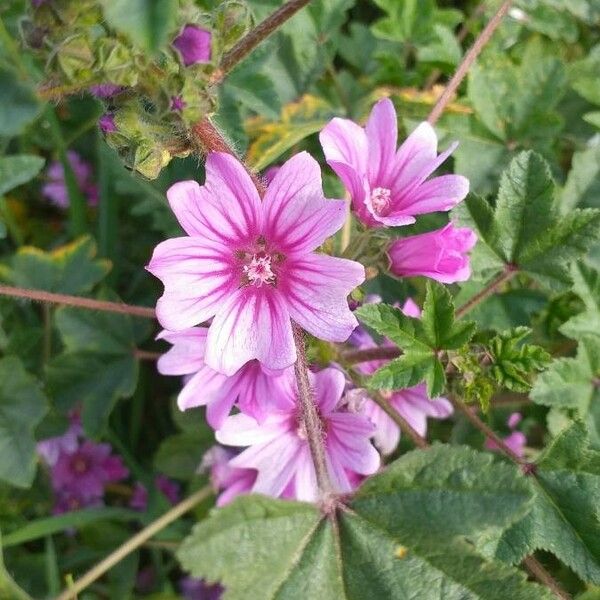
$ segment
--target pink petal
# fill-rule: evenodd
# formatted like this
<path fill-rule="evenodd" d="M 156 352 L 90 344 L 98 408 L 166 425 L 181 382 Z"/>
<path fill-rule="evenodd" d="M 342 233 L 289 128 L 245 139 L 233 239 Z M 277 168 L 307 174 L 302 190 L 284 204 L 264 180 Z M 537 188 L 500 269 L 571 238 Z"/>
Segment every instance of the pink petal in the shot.
<path fill-rule="evenodd" d="M 216 440 L 223 444 L 233 446 L 247 446 L 264 444 L 285 434 L 290 428 L 290 415 L 286 413 L 272 413 L 264 423 L 258 424 L 253 418 L 243 414 L 238 414 L 228 417 L 220 428 L 215 433 Z M 245 465 L 231 463 L 232 466 L 241 467 Z M 231 460 L 238 460 L 239 455 Z"/>
<path fill-rule="evenodd" d="M 433 128 L 427 122 L 423 122 L 414 130 L 402 144 L 398 150 L 395 157 L 393 170 L 390 176 L 390 189 L 399 193 L 410 185 L 429 164 L 436 159 L 437 153 L 437 137 Z"/>
<path fill-rule="evenodd" d="M 296 470 L 294 482 L 295 492 L 294 496 L 297 500 L 306 501 L 315 501 L 318 497 L 318 487 L 316 478 L 316 474 L 309 449 L 306 445 L 299 454 L 296 465 Z"/>
<path fill-rule="evenodd" d="M 306 152 L 302 152 L 286 162 L 277 173 L 268 188 L 264 198 L 265 222 L 264 234 L 266 238 L 284 253 L 304 253 L 315 249 L 342 227 L 348 212 L 348 205 L 342 200 L 326 200 L 323 194 L 319 164 Z"/>
<path fill-rule="evenodd" d="M 375 104 L 366 125 L 366 133 L 368 141 L 368 163 L 369 179 L 372 188 L 386 181 L 389 173 L 393 170 L 397 141 L 397 120 L 396 113 L 393 103 L 388 98 L 384 98 Z"/>
<path fill-rule="evenodd" d="M 258 192 L 247 172 L 235 157 L 225 153 L 209 153 L 206 163 L 206 181 L 203 187 L 192 181 L 186 181 L 175 184 L 168 190 L 167 195 L 172 209 L 184 229 L 189 235 L 232 243 L 242 243 L 259 235 L 262 224 L 262 209 Z"/>
<path fill-rule="evenodd" d="M 156 308 L 158 321 L 168 330 L 179 331 L 198 324 L 213 316 L 222 302 L 238 286 L 231 250 L 218 242 L 196 238 L 183 237 L 170 239 L 159 244 L 155 249 L 147 270 L 160 279 L 165 287 L 165 292 L 158 302 Z"/>
<path fill-rule="evenodd" d="M 166 375 L 185 375 L 195 373 L 204 365 L 203 357 L 204 355 L 207 332 L 207 328 L 201 327 L 194 327 L 178 332 L 172 332 L 164 330 L 158 335 L 156 339 L 164 339 L 174 346 L 170 349 L 159 358 L 157 362 L 157 368 L 160 373 Z"/>
<path fill-rule="evenodd" d="M 328 416 L 335 408 L 341 398 L 345 388 L 346 382 L 344 374 L 338 368 L 325 368 L 314 375 L 315 401 L 320 410 L 322 416 Z"/>
<path fill-rule="evenodd" d="M 407 299 L 401 309 L 402 312 L 405 316 L 415 318 L 421 318 L 421 309 L 411 298 L 407 298 Z"/>
<path fill-rule="evenodd" d="M 232 375 L 247 361 L 256 359 L 273 369 L 282 369 L 290 366 L 297 360 L 288 310 L 278 290 L 247 286 L 237 290 L 222 304 L 209 329 L 205 362 L 212 368 L 227 375 Z"/>
<path fill-rule="evenodd" d="M 328 453 L 336 457 L 345 468 L 358 473 L 367 475 L 376 472 L 380 465 L 380 455 L 371 444 L 369 438 L 374 434 L 375 428 L 363 415 L 339 412 L 331 415 L 329 421 L 329 433 L 327 439 Z"/>
<path fill-rule="evenodd" d="M 343 342 L 348 338 L 358 323 L 348 306 L 347 295 L 365 280 L 364 267 L 356 262 L 324 255 L 312 254 L 288 260 L 287 269 L 280 285 L 292 319 L 310 333 L 321 339 L 337 342 Z"/>

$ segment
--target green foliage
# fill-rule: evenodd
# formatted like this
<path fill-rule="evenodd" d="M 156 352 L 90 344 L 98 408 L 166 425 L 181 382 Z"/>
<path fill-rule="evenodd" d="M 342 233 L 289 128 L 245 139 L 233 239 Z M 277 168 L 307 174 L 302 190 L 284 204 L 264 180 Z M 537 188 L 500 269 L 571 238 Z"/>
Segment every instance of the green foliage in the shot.
<path fill-rule="evenodd" d="M 31 155 L 14 155 L 10 156 L 0 157 L 0 197 L 14 188 L 26 183 L 35 177 L 43 167 L 45 162 L 43 158 Z"/>
<path fill-rule="evenodd" d="M 0 359 L 0 426 L 0 479 L 19 487 L 29 487 L 33 481 L 36 469 L 36 448 L 33 434 L 36 427 L 47 412 L 47 402 L 37 381 L 27 372 L 17 358 L 11 356 Z"/>
<path fill-rule="evenodd" d="M 600 144 L 595 144 L 585 149 L 574 153 L 572 160 L 572 167 L 569 173 L 561 194 L 561 208 L 565 213 L 576 207 L 599 207 L 600 203 Z"/>
<path fill-rule="evenodd" d="M 578 574 L 585 581 L 600 583 L 600 519 L 597 502 L 600 492 L 600 452 L 590 450 L 585 428 L 578 422 L 558 436 L 536 463 L 535 478 L 537 490 L 533 507 L 526 517 L 507 531 L 501 538 L 495 550 L 495 556 L 501 560 L 517 564 L 528 554 L 538 549 L 550 551 Z"/>
<path fill-rule="evenodd" d="M 541 588 L 525 583 L 523 575 L 497 563 L 485 563 L 458 537 L 480 527 L 505 527 L 524 511 L 530 498 L 530 486 L 514 468 L 494 463 L 493 458 L 468 449 L 439 447 L 410 453 L 392 465 L 386 472 L 371 479 L 349 503 L 350 511 L 340 509 L 328 519 L 312 505 L 273 500 L 255 496 L 241 498 L 197 525 L 178 551 L 180 561 L 194 576 L 223 581 L 230 599 L 253 597 L 270 598 L 361 598 L 492 599 L 509 597 L 529 599 L 550 597 Z M 449 511 L 450 505 L 462 512 Z M 433 577 L 439 583 L 430 585 Z"/>
<path fill-rule="evenodd" d="M 573 290 L 583 301 L 585 308 L 583 312 L 572 317 L 560 327 L 560 331 L 564 334 L 575 339 L 580 339 L 585 336 L 596 335 L 600 335 L 600 273 L 596 270 L 582 263 L 576 263 L 572 269 L 572 274 L 574 283 Z"/>
<path fill-rule="evenodd" d="M 149 52 L 155 52 L 166 44 L 175 27 L 176 12 L 177 4 L 176 0 L 102 0 L 104 15 L 108 23 L 118 31 L 128 36 L 140 48 Z"/>
<path fill-rule="evenodd" d="M 439 396 L 443 390 L 446 379 L 440 355 L 442 351 L 456 349 L 468 342 L 476 329 L 473 322 L 454 321 L 454 306 L 448 290 L 442 285 L 428 281 L 427 292 L 421 319 L 406 317 L 400 310 L 384 304 L 367 304 L 358 309 L 356 313 L 360 320 L 380 334 L 389 338 L 402 349 L 403 355 L 380 368 L 370 380 L 369 384 L 378 389 L 399 389 L 415 385 L 425 379 L 430 397 Z"/>
<path fill-rule="evenodd" d="M 103 279 L 110 269 L 110 263 L 103 259 L 96 258 L 96 245 L 91 237 L 82 237 L 69 244 L 48 252 L 32 247 L 22 247 L 12 258 L 9 269 L 4 270 L 0 269 L 0 273 L 12 284 L 21 287 L 45 290 L 51 292 L 70 294 L 82 294 L 88 292 L 99 282 Z"/>
<path fill-rule="evenodd" d="M 8 600 L 32 600 L 28 594 L 17 585 L 6 568 L 4 562 L 2 555 L 2 539 L 0 536 L 0 597 L 5 598 Z"/>
<path fill-rule="evenodd" d="M 61 308 L 56 311 L 55 322 L 65 348 L 63 352 L 51 360 L 47 368 L 48 388 L 55 403 L 64 411 L 82 402 L 82 421 L 86 434 L 93 438 L 99 436 L 105 428 L 107 420 L 118 399 L 131 396 L 136 389 L 138 374 L 138 363 L 134 355 L 135 339 L 130 316 L 110 313 L 96 313 L 70 308 Z"/>
<path fill-rule="evenodd" d="M 502 176 L 495 209 L 482 198 L 471 196 L 454 211 L 461 223 L 472 227 L 477 231 L 480 240 L 474 252 L 473 263 L 480 277 L 489 277 L 506 267 L 527 273 L 547 287 L 562 289 L 571 284 L 570 265 L 583 254 L 600 234 L 600 211 L 592 209 L 576 209 L 565 215 L 559 215 L 555 194 L 555 189 L 548 166 L 542 157 L 532 152 L 521 152 L 512 162 Z"/>
<path fill-rule="evenodd" d="M 491 363 L 491 374 L 500 386 L 516 392 L 528 392 L 531 387 L 531 377 L 534 372 L 543 370 L 551 359 L 550 355 L 540 346 L 529 344 L 521 344 L 522 340 L 530 334 L 531 330 L 526 327 L 518 327 L 512 330 L 502 332 L 494 337 L 489 344 L 489 355 Z"/>
<path fill-rule="evenodd" d="M 13 72 L 5 70 L 0 70 L 0 104 L 2 108 L 0 115 L 0 136 L 13 136 L 19 134 L 25 126 L 32 122 L 38 114 L 40 109 L 40 105 L 32 88 L 28 85 L 19 80 Z"/>

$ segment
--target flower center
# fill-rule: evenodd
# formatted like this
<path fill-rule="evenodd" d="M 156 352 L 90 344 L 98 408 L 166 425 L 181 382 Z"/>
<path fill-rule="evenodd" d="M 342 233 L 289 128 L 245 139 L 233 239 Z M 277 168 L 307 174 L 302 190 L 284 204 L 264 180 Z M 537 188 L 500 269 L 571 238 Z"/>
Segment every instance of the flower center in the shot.
<path fill-rule="evenodd" d="M 249 263 L 243 266 L 243 271 L 250 284 L 260 287 L 264 284 L 274 284 L 276 276 L 272 270 L 272 259 L 270 255 L 266 254 L 262 254 L 260 255 L 254 254 Z"/>
<path fill-rule="evenodd" d="M 377 215 L 381 215 L 388 210 L 390 205 L 390 200 L 391 192 L 388 188 L 377 187 L 372 190 L 370 198 L 371 204 L 373 210 Z"/>
<path fill-rule="evenodd" d="M 72 465 L 73 471 L 77 474 L 81 474 L 85 473 L 88 469 L 88 466 L 86 460 L 80 457 L 76 457 L 72 463 Z"/>

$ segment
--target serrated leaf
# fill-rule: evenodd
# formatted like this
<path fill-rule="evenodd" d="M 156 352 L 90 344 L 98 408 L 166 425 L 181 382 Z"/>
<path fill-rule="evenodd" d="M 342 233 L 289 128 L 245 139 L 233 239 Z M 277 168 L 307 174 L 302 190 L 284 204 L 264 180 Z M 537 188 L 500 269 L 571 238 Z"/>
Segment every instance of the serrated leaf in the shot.
<path fill-rule="evenodd" d="M 445 378 L 442 365 L 434 354 L 429 350 L 425 352 L 414 351 L 395 359 L 378 369 L 369 380 L 369 385 L 376 389 L 393 390 L 414 386 L 427 379 L 431 382 L 433 391 L 430 397 L 435 397 L 439 395 L 445 384 Z"/>
<path fill-rule="evenodd" d="M 33 155 L 12 155 L 8 156 L 0 157 L 0 197 L 11 190 L 33 179 L 41 170 L 46 161 L 41 157 Z"/>
<path fill-rule="evenodd" d="M 105 18 L 109 25 L 130 38 L 132 42 L 140 48 L 149 52 L 155 52 L 165 45 L 169 40 L 169 34 L 174 34 L 176 12 L 177 4 L 176 0 L 102 0 L 102 5 Z"/>
<path fill-rule="evenodd" d="M 572 87 L 583 97 L 591 103 L 600 105 L 600 82 L 598 79 L 598 73 L 600 69 L 600 44 L 594 47 L 584 59 L 574 62 L 569 65 L 569 74 Z"/>
<path fill-rule="evenodd" d="M 600 143 L 573 154 L 572 165 L 561 194 L 561 209 L 565 213 L 578 206 L 583 207 L 600 207 Z"/>
<path fill-rule="evenodd" d="M 532 509 L 523 520 L 515 525 L 503 535 L 496 549 L 495 556 L 507 562 L 518 563 L 525 556 L 539 549 L 551 552 L 572 569 L 586 582 L 600 583 L 600 515 L 598 511 L 598 498 L 600 494 L 600 453 L 588 449 L 587 433 L 582 423 L 576 423 L 561 434 L 538 460 L 535 478 L 538 490 Z"/>
<path fill-rule="evenodd" d="M 495 210 L 485 206 L 485 201 L 477 198 L 470 198 L 453 212 L 458 221 L 475 228 L 480 238 L 474 252 L 474 262 L 480 274 L 488 277 L 500 270 L 498 266 L 526 272 L 549 288 L 563 288 L 571 283 L 570 265 L 583 254 L 600 235 L 600 211 L 592 209 L 574 210 L 566 215 L 560 215 L 555 200 L 555 188 L 548 166 L 542 157 L 528 150 L 517 155 L 502 176 Z"/>
<path fill-rule="evenodd" d="M 528 344 L 521 344 L 522 340 L 530 334 L 531 330 L 526 327 L 519 327 L 499 333 L 489 341 L 489 354 L 491 361 L 490 371 L 498 385 L 517 392 L 528 392 L 531 387 L 531 380 L 533 375 L 544 368 L 550 362 L 551 357 L 544 349 L 539 346 Z"/>
<path fill-rule="evenodd" d="M 600 335 L 600 272 L 582 263 L 577 263 L 572 266 L 573 287 L 573 291 L 581 298 L 584 303 L 586 310 L 579 314 L 572 317 L 559 328 L 562 333 L 574 339 L 580 339 L 587 336 L 594 335 Z"/>
<path fill-rule="evenodd" d="M 531 497 L 529 484 L 514 467 L 495 462 L 493 457 L 465 448 L 443 447 L 411 452 L 384 473 L 373 478 L 349 505 L 349 511 L 342 510 L 327 518 L 313 505 L 269 499 L 259 496 L 242 497 L 223 509 L 216 510 L 208 520 L 198 523 L 178 551 L 178 559 L 193 576 L 223 582 L 226 600 L 251 598 L 272 599 L 318 598 L 324 600 L 359 598 L 374 598 L 440 600 L 499 600 L 508 597 L 524 600 L 545 599 L 550 597 L 543 588 L 525 583 L 525 575 L 503 565 L 486 562 L 457 537 L 476 527 L 504 527 L 524 512 Z M 451 520 L 446 519 L 448 511 L 441 499 L 446 498 L 464 511 Z M 400 509 L 400 518 L 393 512 Z"/>
<path fill-rule="evenodd" d="M 33 432 L 48 410 L 47 401 L 38 383 L 24 368 L 20 361 L 15 357 L 6 357 L 0 360 L 0 431 L 0 479 L 19 487 L 29 487 L 34 479 L 36 467 L 36 447 Z"/>
<path fill-rule="evenodd" d="M 306 94 L 297 101 L 286 105 L 282 109 L 281 116 L 275 121 L 269 121 L 262 117 L 258 116 L 246 121 L 246 131 L 253 141 L 248 148 L 247 158 L 251 167 L 255 170 L 260 171 L 274 162 L 285 152 L 308 136 L 322 129 L 326 124 L 336 113 L 335 109 L 324 100 L 318 97 Z"/>
<path fill-rule="evenodd" d="M 99 282 L 103 279 L 110 269 L 110 263 L 103 259 L 96 259 L 96 245 L 91 237 L 85 236 L 71 243 L 48 252 L 32 247 L 21 247 L 10 261 L 10 268 L 7 272 L 7 279 L 16 286 L 34 289 L 40 289 L 56 293 L 73 294 L 82 294 L 89 291 Z"/>
<path fill-rule="evenodd" d="M 51 360 L 47 367 L 48 389 L 57 404 L 64 412 L 79 402 L 83 403 L 82 422 L 87 435 L 95 438 L 101 433 L 112 410 L 119 399 L 132 395 L 136 388 L 138 375 L 138 362 L 134 356 L 134 336 L 130 316 L 108 313 L 96 313 L 69 308 L 59 308 L 55 317 L 56 325 L 65 346 L 65 351 Z"/>

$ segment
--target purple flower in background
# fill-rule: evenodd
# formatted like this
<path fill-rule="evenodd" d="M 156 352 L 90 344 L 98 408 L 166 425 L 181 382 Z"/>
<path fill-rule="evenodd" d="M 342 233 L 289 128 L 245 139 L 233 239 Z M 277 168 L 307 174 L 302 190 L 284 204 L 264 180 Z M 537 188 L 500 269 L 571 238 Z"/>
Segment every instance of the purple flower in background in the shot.
<path fill-rule="evenodd" d="M 230 465 L 230 460 L 238 454 L 230 449 L 215 445 L 206 452 L 203 456 L 199 471 L 203 472 L 209 469 L 211 482 L 215 489 L 221 492 L 217 499 L 217 506 L 223 506 L 231 501 L 240 494 L 250 493 L 257 477 L 257 471 L 253 469 L 237 468 Z"/>
<path fill-rule="evenodd" d="M 120 93 L 125 89 L 123 86 L 109 83 L 105 84 L 93 85 L 88 88 L 90 93 L 99 98 L 103 98 L 104 99 L 109 98 Z"/>
<path fill-rule="evenodd" d="M 113 133 L 117 131 L 117 127 L 115 121 L 114 114 L 110 113 L 105 113 L 99 118 L 98 125 L 101 131 L 105 134 L 109 133 Z"/>
<path fill-rule="evenodd" d="M 446 160 L 456 147 L 457 143 L 441 154 L 437 155 L 437 137 L 433 128 L 426 122 L 420 124 L 397 150 L 397 116 L 392 102 L 386 98 L 376 103 L 364 128 L 347 119 L 335 118 L 320 132 L 320 140 L 328 163 L 340 178 L 351 196 L 353 207 L 359 219 L 368 226 L 397 226 L 415 223 L 415 215 L 441 211 L 448 211 L 466 197 L 469 189 L 469 180 L 459 175 L 444 175 L 428 179 L 433 172 Z"/>
<path fill-rule="evenodd" d="M 82 428 L 78 414 L 73 414 L 70 418 L 70 425 L 63 435 L 50 438 L 38 442 L 37 447 L 37 451 L 48 466 L 53 467 L 56 463 L 61 453 L 74 453 L 78 446 L 78 439 L 82 434 Z"/>
<path fill-rule="evenodd" d="M 164 475 L 158 475 L 155 479 L 155 485 L 157 488 L 165 497 L 172 505 L 176 504 L 179 500 L 179 485 Z"/>
<path fill-rule="evenodd" d="M 186 67 L 199 63 L 208 63 L 211 59 L 211 43 L 212 35 L 210 31 L 196 25 L 188 24 L 183 27 L 183 29 L 173 42 L 172 45 L 179 53 L 182 59 L 183 63 Z"/>
<path fill-rule="evenodd" d="M 187 103 L 183 100 L 182 96 L 172 96 L 171 99 L 171 110 L 175 112 L 181 112 L 184 110 L 187 105 Z"/>
<path fill-rule="evenodd" d="M 42 194 L 48 198 L 53 204 L 61 208 L 67 208 L 69 204 L 68 192 L 65 180 L 63 165 L 58 161 L 53 161 L 47 169 L 46 175 L 49 181 L 42 187 Z M 67 153 L 67 158 L 75 176 L 79 188 L 87 198 L 89 204 L 93 206 L 97 204 L 98 198 L 98 192 L 97 187 L 92 180 L 92 168 L 90 164 L 79 156 L 75 151 L 69 150 Z"/>
<path fill-rule="evenodd" d="M 148 492 L 146 487 L 140 482 L 136 482 L 134 486 L 132 496 L 130 497 L 129 504 L 130 508 L 143 512 L 146 510 L 148 502 Z"/>
<path fill-rule="evenodd" d="M 55 501 L 52 513 L 56 515 L 92 507 L 99 507 L 104 505 L 103 501 L 101 497 L 86 497 L 82 495 L 75 489 L 66 489 L 61 491 L 56 491 Z"/>
<path fill-rule="evenodd" d="M 345 341 L 358 323 L 348 306 L 347 296 L 365 277 L 364 267 L 357 262 L 318 253 L 317 248 L 343 226 L 348 207 L 343 200 L 328 200 L 323 196 L 320 166 L 306 151 L 296 155 L 284 164 L 269 186 L 262 202 L 252 180 L 241 163 L 228 153 L 209 153 L 206 163 L 206 183 L 201 187 L 194 181 L 182 181 L 172 186 L 167 193 L 171 207 L 188 236 L 163 241 L 155 249 L 147 269 L 163 282 L 165 290 L 156 307 L 158 321 L 169 331 L 181 331 L 213 318 L 206 337 L 205 363 L 213 369 L 230 376 L 250 360 L 257 359 L 268 369 L 283 369 L 291 366 L 297 359 L 292 332 L 292 320 L 311 334 L 328 341 Z"/>
<path fill-rule="evenodd" d="M 290 375 L 287 394 L 283 399 L 287 399 L 287 407 L 270 413 L 263 423 L 259 424 L 243 413 L 228 417 L 223 425 L 216 433 L 217 440 L 222 444 L 247 448 L 230 461 L 229 465 L 237 468 L 254 469 L 259 472 L 251 491 L 278 497 L 283 495 L 306 501 L 314 501 L 318 495 L 316 476 L 308 444 L 306 431 L 298 415 L 297 395 L 295 380 Z M 342 398 L 346 383 L 344 374 L 335 368 L 327 368 L 315 374 L 310 374 L 322 427 L 324 448 L 330 477 L 335 491 L 344 493 L 352 490 L 357 479 L 352 474 L 367 475 L 376 472 L 380 464 L 380 456 L 370 442 L 375 428 L 364 415 L 353 411 Z"/>
<path fill-rule="evenodd" d="M 162 331 L 157 337 L 168 341 L 174 346 L 159 358 L 157 365 L 159 373 L 167 375 L 182 375 L 186 377 L 186 382 L 178 397 L 178 407 L 183 411 L 193 407 L 206 405 L 207 409 L 207 420 L 212 427 L 219 428 L 236 402 L 241 411 L 260 421 L 265 419 L 270 409 L 274 407 L 277 400 L 281 379 L 284 371 L 271 371 L 265 368 L 256 360 L 249 361 L 231 376 L 224 375 L 207 366 L 204 361 L 208 329 L 204 327 L 195 327 L 179 332 Z"/>
<path fill-rule="evenodd" d="M 128 471 L 123 464 L 121 458 L 111 454 L 111 445 L 102 443 L 98 444 L 85 439 L 73 453 L 61 453 L 51 471 L 51 478 L 54 491 L 63 494 L 72 489 L 77 496 L 85 500 L 102 497 L 104 493 L 104 488 L 107 483 L 118 481 L 128 476 Z"/>
<path fill-rule="evenodd" d="M 390 271 L 399 277 L 425 276 L 443 283 L 454 283 L 468 280 L 471 274 L 469 252 L 477 242 L 476 234 L 470 228 L 459 228 L 450 223 L 441 229 L 422 234 L 401 238 L 391 243 L 388 252 L 391 262 Z"/>
<path fill-rule="evenodd" d="M 46 2 L 46 0 L 31 0 L 31 3 L 34 8 L 36 8 L 40 6 Z"/>
<path fill-rule="evenodd" d="M 220 584 L 208 584 L 203 580 L 187 576 L 181 579 L 179 583 L 180 592 L 185 600 L 220 600 L 224 589 Z"/>
<path fill-rule="evenodd" d="M 516 412 L 511 414 L 507 420 L 507 424 L 511 432 L 507 437 L 503 438 L 504 443 L 518 456 L 521 457 L 524 455 L 524 450 L 527 442 L 526 437 L 522 432 L 515 430 L 522 419 L 521 413 Z M 499 448 L 495 441 L 486 438 L 485 446 L 487 449 L 498 452 Z"/>

